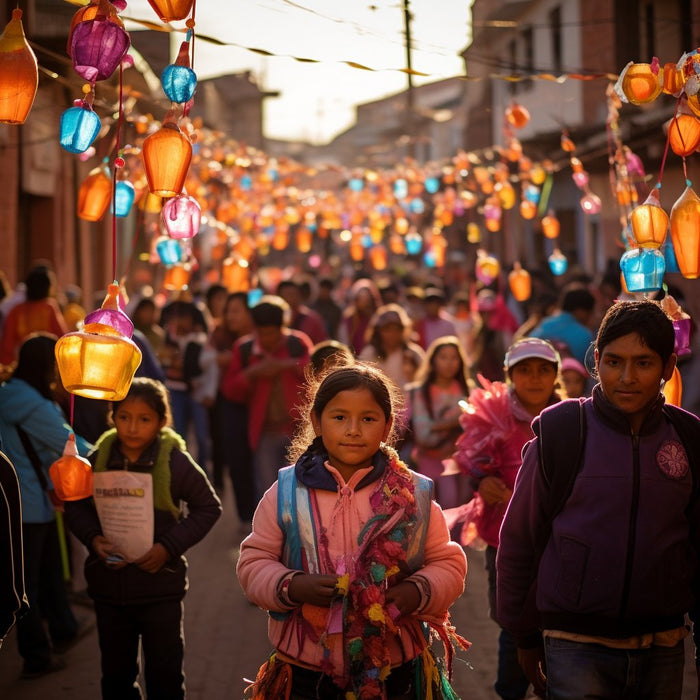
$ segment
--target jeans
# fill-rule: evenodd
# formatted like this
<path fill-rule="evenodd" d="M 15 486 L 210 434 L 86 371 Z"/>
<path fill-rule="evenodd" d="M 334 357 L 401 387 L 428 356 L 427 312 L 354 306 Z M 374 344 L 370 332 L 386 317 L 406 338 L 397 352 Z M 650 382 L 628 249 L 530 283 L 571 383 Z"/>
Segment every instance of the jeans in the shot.
<path fill-rule="evenodd" d="M 595 644 L 545 637 L 545 648 L 547 684 L 547 699 L 552 700 L 623 700 L 628 698 L 636 700 L 681 700 L 683 685 L 684 649 L 683 640 L 673 647 L 652 646 L 648 649 L 620 650 Z"/>
<path fill-rule="evenodd" d="M 497 695 L 504 700 L 519 700 L 525 697 L 529 684 L 528 680 L 519 664 L 517 656 L 517 643 L 515 637 L 505 630 L 501 629 L 498 641 L 498 659 L 497 676 L 494 686 Z M 490 616 L 495 622 L 496 606 L 496 560 L 497 548 L 488 546 L 485 552 L 485 567 L 488 573 Z"/>
<path fill-rule="evenodd" d="M 18 620 L 17 627 L 18 650 L 24 661 L 24 669 L 29 672 L 40 671 L 48 665 L 51 653 L 51 645 L 43 624 L 43 618 L 47 620 L 49 633 L 52 641 L 69 640 L 77 633 L 78 625 L 69 603 L 63 576 L 57 526 L 55 520 L 48 523 L 22 523 L 26 594 L 30 605 L 29 611 Z"/>
<path fill-rule="evenodd" d="M 170 395 L 174 429 L 184 440 L 188 441 L 188 431 L 191 422 L 193 427 L 197 448 L 196 461 L 203 470 L 208 473 L 209 448 L 209 420 L 208 409 L 194 399 L 188 391 L 170 389 Z M 188 445 L 188 452 L 193 452 Z"/>
<path fill-rule="evenodd" d="M 102 675 L 101 684 L 103 700 L 141 700 L 142 694 L 137 679 L 139 668 L 139 640 L 143 649 L 145 683 L 148 700 L 176 700 L 185 698 L 183 665 L 184 649 L 184 636 L 182 627 L 183 605 L 180 600 L 168 600 L 161 602 L 133 605 L 117 605 L 95 602 L 95 609 L 100 646 Z"/>
<path fill-rule="evenodd" d="M 254 452 L 254 471 L 256 494 L 258 501 L 266 491 L 277 479 L 279 469 L 287 465 L 286 453 L 290 443 L 290 438 L 285 434 L 281 433 L 263 432 L 260 437 L 258 444 Z"/>

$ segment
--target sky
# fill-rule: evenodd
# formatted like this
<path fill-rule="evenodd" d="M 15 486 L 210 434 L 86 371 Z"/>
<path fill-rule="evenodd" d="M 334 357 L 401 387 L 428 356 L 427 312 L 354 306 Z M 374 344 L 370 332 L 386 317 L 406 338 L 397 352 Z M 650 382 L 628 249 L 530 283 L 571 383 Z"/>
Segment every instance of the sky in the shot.
<path fill-rule="evenodd" d="M 212 37 L 229 45 L 217 46 L 203 40 L 195 41 L 194 70 L 200 78 L 251 70 L 262 90 L 280 92 L 279 97 L 265 100 L 265 136 L 274 139 L 300 139 L 319 144 L 327 142 L 352 125 L 355 116 L 354 107 L 406 89 L 408 78 L 400 69 L 406 67 L 404 0 L 197 0 L 195 33 Z M 429 76 L 413 78 L 414 86 L 464 74 L 464 64 L 459 54 L 467 46 L 470 35 L 470 0 L 408 0 L 411 12 L 412 68 Z M 131 0 L 120 16 L 159 22 L 157 15 L 146 0 Z M 352 61 L 374 69 L 370 71 L 349 67 L 343 61 Z M 267 58 L 246 48 L 261 49 L 275 55 Z M 178 47 L 184 35 L 173 33 L 174 43 Z M 313 59 L 320 63 L 303 63 L 291 57 Z M 139 25 L 127 22 L 127 29 L 134 32 Z M 157 75 L 165 67 L 153 67 Z M 174 27 L 184 27 L 184 22 L 175 22 Z"/>

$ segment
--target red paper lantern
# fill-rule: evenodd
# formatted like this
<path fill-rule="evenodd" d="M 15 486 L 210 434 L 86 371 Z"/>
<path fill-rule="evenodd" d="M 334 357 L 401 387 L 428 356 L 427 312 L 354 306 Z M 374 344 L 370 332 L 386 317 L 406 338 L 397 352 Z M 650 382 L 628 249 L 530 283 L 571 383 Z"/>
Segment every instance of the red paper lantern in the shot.
<path fill-rule="evenodd" d="M 79 188 L 77 214 L 79 218 L 89 221 L 97 221 L 102 218 L 110 203 L 112 196 L 112 182 L 106 166 L 101 166 L 91 171 Z"/>
<path fill-rule="evenodd" d="M 678 267 L 684 277 L 690 279 L 697 279 L 700 275 L 700 200 L 696 194 L 689 186 L 675 203 L 671 211 L 670 226 L 672 243 Z"/>
<path fill-rule="evenodd" d="M 147 0 L 162 22 L 166 22 L 181 20 L 187 18 L 191 11 L 193 6 L 193 0 Z"/>
<path fill-rule="evenodd" d="M 174 197 L 182 192 L 185 180 L 192 158 L 192 146 L 188 138 L 182 133 L 177 124 L 166 119 L 161 128 L 146 138 L 143 143 L 142 153 L 149 189 L 152 194 L 164 197 Z"/>
<path fill-rule="evenodd" d="M 14 9 L 10 20 L 0 37 L 0 122 L 11 124 L 23 124 L 33 104 L 38 85 L 38 70 L 36 57 L 26 39 L 21 19 L 23 12 L 19 9 Z"/>

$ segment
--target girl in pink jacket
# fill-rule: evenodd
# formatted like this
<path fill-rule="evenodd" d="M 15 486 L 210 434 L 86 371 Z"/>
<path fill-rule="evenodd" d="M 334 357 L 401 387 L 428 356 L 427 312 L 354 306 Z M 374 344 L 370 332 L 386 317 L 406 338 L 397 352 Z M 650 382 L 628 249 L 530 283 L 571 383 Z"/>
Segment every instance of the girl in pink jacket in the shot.
<path fill-rule="evenodd" d="M 452 697 L 451 689 L 430 649 L 431 637 L 437 633 L 445 643 L 449 661 L 455 643 L 465 650 L 469 643 L 457 635 L 449 622 L 448 607 L 463 593 L 467 562 L 461 546 L 451 541 L 440 507 L 432 500 L 433 482 L 409 470 L 391 446 L 398 391 L 378 368 L 358 363 L 330 369 L 309 394 L 308 420 L 292 446 L 293 465 L 280 471 L 278 481 L 265 493 L 254 516 L 252 533 L 243 543 L 236 573 L 249 600 L 270 612 L 268 634 L 276 651 L 261 668 L 251 689 L 253 698 L 289 697 L 330 700 L 423 697 L 430 684 L 435 698 Z"/>

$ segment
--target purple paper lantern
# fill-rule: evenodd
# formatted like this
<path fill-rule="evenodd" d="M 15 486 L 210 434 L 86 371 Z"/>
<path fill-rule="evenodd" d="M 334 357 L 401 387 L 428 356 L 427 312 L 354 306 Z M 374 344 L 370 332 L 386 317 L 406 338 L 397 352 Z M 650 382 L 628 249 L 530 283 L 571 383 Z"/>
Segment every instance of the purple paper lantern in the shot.
<path fill-rule="evenodd" d="M 119 292 L 119 287 L 116 283 L 112 283 L 109 287 L 107 296 L 104 301 L 102 307 L 88 314 L 84 320 L 84 325 L 93 324 L 101 324 L 112 328 L 122 335 L 128 338 L 132 337 L 134 329 L 134 324 L 125 312 L 121 309 L 121 296 Z"/>
<path fill-rule="evenodd" d="M 162 220 L 169 237 L 173 239 L 188 239 L 193 237 L 199 232 L 201 221 L 201 207 L 195 198 L 182 194 L 168 200 L 163 206 L 161 213 Z"/>
<path fill-rule="evenodd" d="M 91 83 L 109 78 L 115 71 L 126 54 L 130 46 L 130 38 L 128 32 L 111 20 L 105 15 L 98 13 L 94 19 L 83 21 L 77 24 L 73 30 L 71 42 L 71 53 L 74 69 L 82 78 Z"/>

